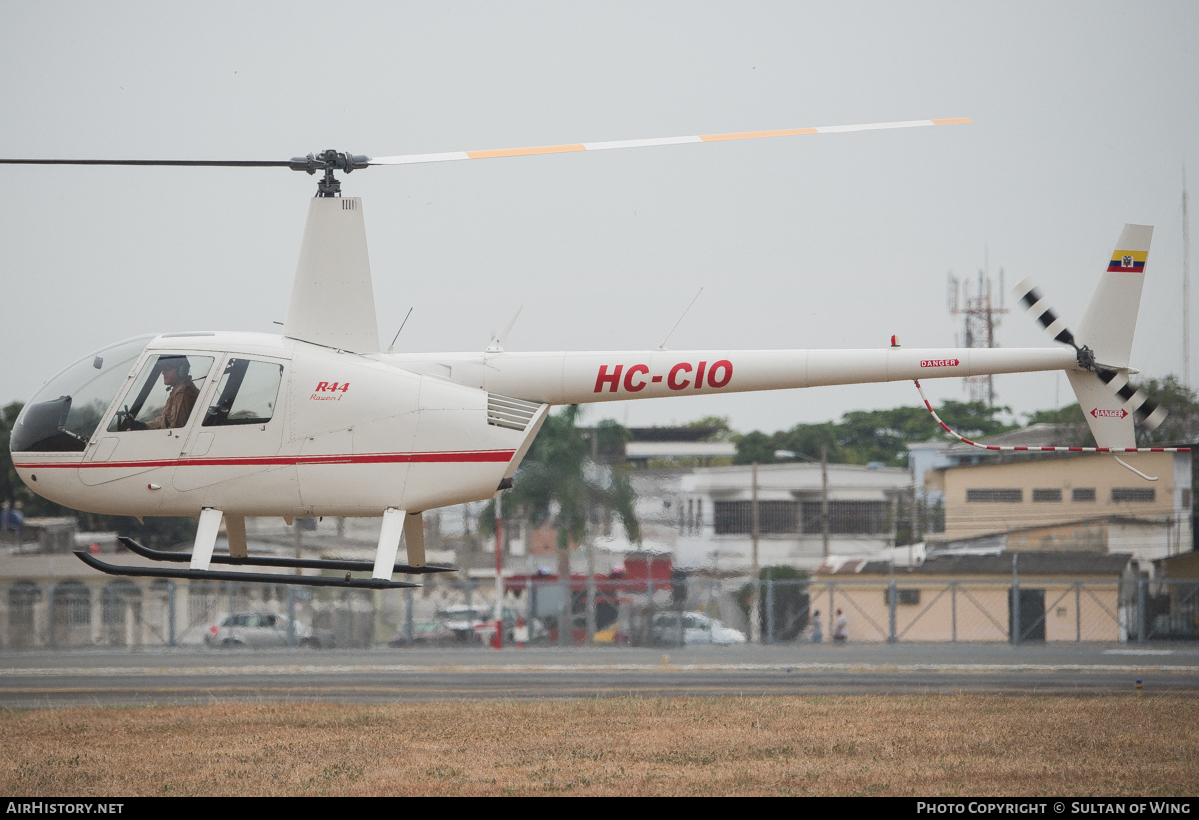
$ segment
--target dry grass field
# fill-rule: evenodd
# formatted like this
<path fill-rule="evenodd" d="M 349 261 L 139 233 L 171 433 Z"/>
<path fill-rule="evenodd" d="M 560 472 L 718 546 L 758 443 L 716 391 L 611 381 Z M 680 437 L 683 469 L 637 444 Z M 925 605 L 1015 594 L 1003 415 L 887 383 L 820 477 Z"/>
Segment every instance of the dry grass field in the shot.
<path fill-rule="evenodd" d="M 1194 795 L 1199 789 L 1199 699 L 1122 698 L 961 696 L 672 699 L 616 699 L 576 702 L 442 702 L 371 707 L 322 704 L 215 705 L 195 707 L 84 708 L 0 713 L 0 793 L 24 796 L 246 795 L 416 795 L 537 794 L 602 795 L 784 794 L 815 795 Z"/>

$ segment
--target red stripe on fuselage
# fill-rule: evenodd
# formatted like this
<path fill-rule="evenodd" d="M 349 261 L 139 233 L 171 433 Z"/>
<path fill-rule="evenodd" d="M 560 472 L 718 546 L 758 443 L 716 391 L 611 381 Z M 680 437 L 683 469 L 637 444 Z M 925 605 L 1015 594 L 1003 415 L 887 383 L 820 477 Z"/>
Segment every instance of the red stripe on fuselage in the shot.
<path fill-rule="evenodd" d="M 58 468 L 112 468 L 127 469 L 134 468 L 218 466 L 276 466 L 342 464 L 433 463 L 505 463 L 511 460 L 516 450 L 495 450 L 491 451 L 462 451 L 364 454 L 352 455 L 343 454 L 225 458 L 185 458 L 158 460 L 91 462 L 38 462 L 15 464 L 19 468 L 35 469 Z"/>

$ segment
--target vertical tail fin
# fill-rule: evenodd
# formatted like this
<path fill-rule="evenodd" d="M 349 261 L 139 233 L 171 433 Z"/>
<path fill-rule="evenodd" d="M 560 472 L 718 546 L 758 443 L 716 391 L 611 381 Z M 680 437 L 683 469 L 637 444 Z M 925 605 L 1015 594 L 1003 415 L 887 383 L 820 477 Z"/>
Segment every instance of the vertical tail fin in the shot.
<path fill-rule="evenodd" d="M 1129 386 L 1126 373 L 1135 329 L 1144 279 L 1145 266 L 1153 231 L 1151 226 L 1127 224 L 1122 231 L 1108 266 L 1097 287 L 1076 334 L 1077 342 L 1091 350 L 1099 367 L 1097 372 L 1069 372 L 1068 376 L 1092 434 L 1100 447 L 1135 447 L 1134 417 L 1153 430 L 1164 418 L 1166 412 L 1146 401 L 1144 394 Z"/>
<path fill-rule="evenodd" d="M 1151 226 L 1127 224 L 1122 231 L 1108 266 L 1097 287 L 1077 332 L 1077 339 L 1094 351 L 1097 363 L 1127 368 L 1135 329 L 1144 279 L 1145 266 L 1153 231 Z"/>

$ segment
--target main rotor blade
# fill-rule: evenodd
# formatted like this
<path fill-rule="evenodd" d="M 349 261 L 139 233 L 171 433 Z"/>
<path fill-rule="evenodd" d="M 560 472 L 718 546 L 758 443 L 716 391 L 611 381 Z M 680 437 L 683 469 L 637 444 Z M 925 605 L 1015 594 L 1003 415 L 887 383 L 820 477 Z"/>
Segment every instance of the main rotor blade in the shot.
<path fill-rule="evenodd" d="M 970 118 L 942 119 L 800 128 L 792 129 L 613 141 L 542 146 L 519 148 L 378 157 L 368 159 L 369 165 L 396 165 L 520 156 L 643 147 L 817 134 L 838 133 L 970 123 Z"/>
<path fill-rule="evenodd" d="M 217 166 L 240 167 L 290 167 L 291 161 L 249 161 L 227 160 L 121 160 L 99 159 L 39 159 L 17 158 L 0 158 L 0 164 L 82 165 L 150 166 Z"/>

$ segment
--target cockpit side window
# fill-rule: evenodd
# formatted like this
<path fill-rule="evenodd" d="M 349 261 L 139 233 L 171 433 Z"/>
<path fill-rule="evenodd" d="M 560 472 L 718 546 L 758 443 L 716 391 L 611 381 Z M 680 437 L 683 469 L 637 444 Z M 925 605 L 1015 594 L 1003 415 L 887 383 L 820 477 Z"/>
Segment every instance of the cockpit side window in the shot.
<path fill-rule="evenodd" d="M 33 397 L 23 410 L 14 427 L 9 445 L 13 452 L 82 452 L 134 364 L 153 336 L 148 335 L 124 341 L 98 351 L 79 360 L 49 380 Z"/>
<path fill-rule="evenodd" d="M 156 429 L 176 429 L 186 425 L 197 398 L 205 383 L 214 362 L 214 357 L 175 353 L 165 353 L 153 357 L 146 362 L 107 428 L 109 432 Z"/>
<path fill-rule="evenodd" d="M 203 426 L 212 426 L 264 424 L 270 421 L 273 415 L 282 379 L 283 366 L 276 363 L 238 358 L 231 358 L 225 368 L 215 397 L 204 418 Z"/>

